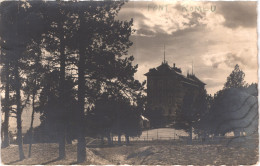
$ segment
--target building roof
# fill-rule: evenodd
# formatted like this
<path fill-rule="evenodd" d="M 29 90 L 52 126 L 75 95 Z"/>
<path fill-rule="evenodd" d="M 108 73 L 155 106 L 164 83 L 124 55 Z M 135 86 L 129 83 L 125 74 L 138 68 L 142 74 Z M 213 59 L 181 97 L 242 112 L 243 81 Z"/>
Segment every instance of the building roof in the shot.
<path fill-rule="evenodd" d="M 194 80 L 195 81 L 201 84 L 206 85 L 206 84 L 196 77 L 195 74 L 188 74 L 187 77 Z"/>
<path fill-rule="evenodd" d="M 148 73 L 144 74 L 145 75 L 147 76 L 152 75 L 163 75 L 176 74 L 183 75 L 180 73 L 182 73 L 181 69 L 176 67 L 170 67 L 167 62 L 166 63 L 162 63 L 161 65 L 156 68 L 154 68 L 150 69 Z"/>
<path fill-rule="evenodd" d="M 202 85 L 206 85 L 206 84 L 196 77 L 195 74 L 187 74 L 187 77 L 183 75 L 181 69 L 174 66 L 176 65 L 174 63 L 173 67 L 170 67 L 167 62 L 161 64 L 161 65 L 156 68 L 153 68 L 149 70 L 150 71 L 144 74 L 146 76 L 162 76 L 169 75 L 167 76 L 177 75 L 177 76 L 182 78 L 185 83 L 192 85 L 192 84 L 197 86 L 198 84 Z"/>

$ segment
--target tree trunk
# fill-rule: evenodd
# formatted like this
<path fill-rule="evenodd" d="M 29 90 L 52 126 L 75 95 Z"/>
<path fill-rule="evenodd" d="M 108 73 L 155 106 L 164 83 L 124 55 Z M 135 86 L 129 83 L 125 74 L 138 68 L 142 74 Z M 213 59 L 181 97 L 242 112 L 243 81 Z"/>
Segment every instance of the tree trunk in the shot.
<path fill-rule="evenodd" d="M 190 144 L 192 144 L 192 125 L 190 125 L 189 133 L 189 137 L 188 142 Z"/>
<path fill-rule="evenodd" d="M 85 161 L 86 157 L 85 143 L 84 130 L 83 126 L 84 126 L 83 120 L 84 118 L 84 101 L 85 97 L 84 92 L 85 94 L 85 87 L 84 89 L 85 84 L 84 73 L 84 64 L 85 59 L 83 53 L 80 54 L 79 63 L 79 72 L 78 77 L 79 81 L 78 90 L 78 103 L 79 107 L 78 114 L 78 125 L 79 129 L 78 138 L 77 155 L 77 160 L 78 162 L 82 162 Z"/>
<path fill-rule="evenodd" d="M 29 129 L 30 133 L 30 139 L 29 148 L 29 152 L 28 157 L 31 157 L 31 151 L 33 136 L 33 124 L 34 120 L 35 106 L 35 90 L 34 90 L 32 98 L 32 111 L 31 120 L 30 131 Z"/>
<path fill-rule="evenodd" d="M 65 135 L 66 129 L 65 118 L 67 117 L 66 114 L 67 111 L 65 109 L 67 108 L 64 108 L 65 96 L 65 64 L 66 59 L 65 52 L 64 35 L 63 31 L 62 24 L 63 23 L 59 24 L 60 32 L 60 37 L 59 35 L 60 41 L 60 70 L 59 95 L 59 108 L 60 112 L 58 113 L 61 115 L 58 115 L 60 119 L 58 123 L 61 123 L 58 125 L 59 127 L 58 129 L 60 133 L 59 136 L 59 158 L 62 159 L 66 157 L 65 148 L 65 141 L 66 133 Z"/>
<path fill-rule="evenodd" d="M 20 93 L 21 85 L 19 74 L 18 68 L 18 64 L 16 64 L 15 67 L 15 80 L 16 84 L 15 88 L 16 94 L 17 113 L 17 138 L 19 153 L 20 160 L 23 160 L 25 158 L 23 150 L 23 146 L 22 133 L 22 122 L 21 117 L 22 113 L 21 104 L 21 97 Z"/>
<path fill-rule="evenodd" d="M 130 141 L 129 140 L 129 135 L 127 134 L 125 135 L 126 141 L 126 142 L 128 145 Z"/>
<path fill-rule="evenodd" d="M 78 107 L 79 105 L 78 112 L 78 118 L 77 116 L 78 122 L 78 126 L 79 130 L 78 136 L 77 155 L 77 160 L 78 162 L 82 162 L 86 160 L 86 151 L 85 147 L 86 143 L 84 134 L 85 132 L 84 125 L 85 127 L 84 120 L 84 112 L 85 88 L 85 79 L 84 77 L 85 73 L 84 71 L 85 59 L 84 55 L 85 56 L 81 50 L 80 53 L 78 72 Z"/>
<path fill-rule="evenodd" d="M 34 71 L 34 76 L 33 74 L 34 78 L 33 83 L 34 88 L 33 86 L 32 97 L 32 113 L 31 118 L 30 131 L 29 129 L 30 135 L 29 134 L 30 138 L 29 143 L 29 148 L 28 157 L 31 157 L 31 151 L 33 139 L 34 135 L 33 137 L 33 125 L 34 121 L 35 107 L 35 97 L 37 93 L 38 88 L 37 87 L 37 81 L 38 75 L 37 71 Z M 41 61 L 41 57 L 40 57 L 42 52 L 41 51 L 41 47 L 39 43 L 38 46 L 38 50 L 37 50 L 39 54 L 38 54 L 37 58 L 34 59 L 36 60 L 35 64 L 36 68 L 39 64 L 40 66 Z M 40 41 L 37 42 L 40 43 Z"/>
<path fill-rule="evenodd" d="M 78 163 L 83 162 L 86 160 L 86 146 L 85 133 L 84 114 L 85 94 L 85 60 L 86 62 L 84 47 L 83 43 L 79 43 L 79 54 L 78 73 L 78 110 L 77 114 L 78 124 L 78 136 L 77 141 L 78 139 L 77 148 L 77 161 Z M 84 34 L 82 33 L 83 27 L 81 26 L 83 23 L 83 18 L 84 12 L 82 11 L 81 10 L 79 15 L 80 23 L 79 34 Z M 81 35 L 80 38 L 81 40 Z"/>
<path fill-rule="evenodd" d="M 101 138 L 101 145 L 104 145 L 104 137 L 102 133 Z"/>
<path fill-rule="evenodd" d="M 111 145 L 115 144 L 114 143 L 113 140 L 114 142 L 113 138 L 113 134 L 110 135 L 111 141 Z"/>
<path fill-rule="evenodd" d="M 209 139 L 207 137 L 207 132 L 205 131 L 203 131 L 202 140 L 202 142 L 204 142 Z"/>
<path fill-rule="evenodd" d="M 9 101 L 10 92 L 9 85 L 10 87 L 9 78 L 9 73 L 10 75 L 9 67 L 9 63 L 10 62 L 6 61 L 6 71 L 5 75 L 6 79 L 5 92 L 5 103 L 4 108 L 5 116 L 4 120 L 3 127 L 4 138 L 2 147 L 6 147 L 9 146 L 9 108 L 10 110 Z"/>
<path fill-rule="evenodd" d="M 64 131 L 61 130 L 63 129 L 61 129 L 59 137 L 59 159 L 64 159 L 66 155 L 65 152 L 65 136 Z"/>
<path fill-rule="evenodd" d="M 67 144 L 72 144 L 72 139 L 71 138 L 67 136 L 66 138 Z"/>
<path fill-rule="evenodd" d="M 118 136 L 118 144 L 121 145 L 121 133 L 119 131 Z"/>
<path fill-rule="evenodd" d="M 112 142 L 110 133 L 107 133 L 108 144 L 111 145 L 112 145 Z"/>
<path fill-rule="evenodd" d="M 233 133 L 234 131 L 234 136 L 237 137 L 242 136 L 240 134 L 240 130 L 234 130 Z"/>

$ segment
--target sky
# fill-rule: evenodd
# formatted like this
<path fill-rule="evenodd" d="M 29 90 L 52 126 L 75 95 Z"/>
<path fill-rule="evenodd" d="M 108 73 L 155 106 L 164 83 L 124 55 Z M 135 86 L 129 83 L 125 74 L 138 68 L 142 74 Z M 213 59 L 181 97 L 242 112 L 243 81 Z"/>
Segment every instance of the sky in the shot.
<path fill-rule="evenodd" d="M 212 94 L 223 88 L 227 78 L 234 68 L 237 63 L 245 73 L 245 80 L 248 84 L 257 82 L 257 3 L 252 1 L 222 2 L 217 1 L 213 2 L 195 2 L 189 1 L 183 2 L 179 1 L 145 1 L 142 2 L 132 1 L 125 4 L 120 11 L 117 18 L 123 21 L 134 19 L 133 28 L 135 31 L 131 37 L 133 44 L 129 51 L 129 55 L 135 56 L 135 62 L 139 67 L 137 72 L 134 77 L 142 82 L 147 78 L 143 75 L 151 69 L 158 66 L 163 62 L 164 46 L 165 45 L 166 60 L 171 67 L 174 63 L 182 69 L 182 73 L 185 75 L 192 70 L 192 61 L 195 75 L 206 84 L 207 93 Z"/>

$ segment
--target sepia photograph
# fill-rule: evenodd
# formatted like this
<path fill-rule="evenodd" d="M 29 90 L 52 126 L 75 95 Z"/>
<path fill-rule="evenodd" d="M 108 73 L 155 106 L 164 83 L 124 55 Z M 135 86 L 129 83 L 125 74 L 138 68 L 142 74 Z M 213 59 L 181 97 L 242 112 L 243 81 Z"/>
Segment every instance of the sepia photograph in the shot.
<path fill-rule="evenodd" d="M 257 1 L 115 1 L 46 1 L 41 0 L 33 1 L 22 0 L 14 1 L 0 0 L 0 64 L 1 147 L 1 165 L 8 165 L 255 165 L 259 163 L 258 64 Z"/>

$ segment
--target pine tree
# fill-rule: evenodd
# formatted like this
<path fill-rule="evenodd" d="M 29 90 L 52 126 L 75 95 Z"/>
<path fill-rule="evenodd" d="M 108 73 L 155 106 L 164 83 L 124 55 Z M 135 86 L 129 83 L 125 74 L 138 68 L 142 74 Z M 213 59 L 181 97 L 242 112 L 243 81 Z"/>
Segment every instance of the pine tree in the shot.
<path fill-rule="evenodd" d="M 8 59 L 10 58 L 9 65 L 13 67 L 13 72 L 14 80 L 13 89 L 15 92 L 16 113 L 17 123 L 17 138 L 19 153 L 20 160 L 23 160 L 25 158 L 24 156 L 22 138 L 22 125 L 21 116 L 22 112 L 21 97 L 20 91 L 21 91 L 21 79 L 20 71 L 19 71 L 22 66 L 21 60 L 22 56 L 22 54 L 25 49 L 24 45 L 20 45 L 19 41 L 21 41 L 23 37 L 23 35 L 21 35 L 21 31 L 18 30 L 19 23 L 22 23 L 18 20 L 24 18 L 24 10 L 22 10 L 20 14 L 18 10 L 20 6 L 17 3 L 13 2 L 7 2 L 1 4 L 1 20 L 2 20 L 6 23 L 5 26 L 2 26 L 1 31 L 1 46 L 3 50 L 6 54 L 5 56 L 9 56 Z M 8 74 L 10 73 L 5 73 Z"/>
<path fill-rule="evenodd" d="M 182 108 L 176 112 L 176 117 L 174 126 L 175 128 L 184 130 L 189 133 L 189 141 L 192 142 L 192 133 L 193 133 L 192 129 L 198 129 L 198 126 L 197 126 L 199 122 L 208 111 L 208 106 L 207 93 L 205 89 L 201 89 L 196 92 L 186 92 L 183 99 Z"/>
<path fill-rule="evenodd" d="M 65 158 L 66 154 L 65 153 L 65 133 L 66 119 L 65 121 L 66 115 L 66 108 L 64 108 L 64 102 L 66 94 L 65 84 L 66 70 L 66 66 L 67 56 L 68 50 L 66 53 L 66 47 L 68 43 L 66 39 L 68 39 L 69 28 L 73 26 L 69 24 L 69 13 L 67 9 L 68 3 L 58 2 L 48 4 L 46 10 L 49 11 L 45 13 L 45 19 L 48 20 L 50 26 L 48 27 L 49 31 L 44 34 L 44 42 L 46 45 L 46 50 L 49 51 L 52 56 L 51 63 L 55 66 L 59 66 L 59 99 L 58 101 L 59 105 L 57 114 L 59 115 L 56 120 L 58 121 L 59 130 L 57 130 L 59 137 L 59 159 Z M 56 67 L 52 67 L 51 71 Z"/>
<path fill-rule="evenodd" d="M 246 85 L 245 80 L 244 82 L 245 73 L 240 69 L 238 64 L 236 64 L 234 69 L 231 74 L 227 77 L 227 81 L 224 86 L 224 89 L 233 88 L 238 88 L 245 87 Z"/>
<path fill-rule="evenodd" d="M 16 111 L 12 113 L 16 113 L 17 123 L 17 138 L 19 153 L 20 160 L 24 159 L 23 145 L 22 134 L 22 120 L 21 118 L 22 112 L 29 99 L 29 94 L 26 98 L 24 103 L 21 93 L 26 82 L 26 74 L 25 70 L 28 65 L 28 58 L 25 53 L 27 45 L 35 34 L 39 34 L 39 29 L 42 28 L 37 29 L 37 26 L 41 26 L 41 24 L 37 24 L 38 22 L 34 20 L 35 16 L 32 12 L 29 2 L 12 2 L 8 1 L 6 2 L 2 2 L 0 7 L 1 15 L 1 26 L 0 30 L 1 40 L 1 48 L 3 51 L 5 57 L 8 57 L 10 70 L 9 77 L 13 76 L 12 83 L 10 87 L 15 94 L 15 99 Z M 8 91 L 6 88 L 6 94 Z"/>
<path fill-rule="evenodd" d="M 4 109 L 3 109 L 5 114 L 4 118 L 3 127 L 2 125 L 4 139 L 2 143 L 2 147 L 6 147 L 9 146 L 9 125 L 10 107 L 10 64 L 9 59 L 8 57 L 3 55 L 4 53 L 5 52 L 1 51 L 1 61 L 3 65 L 3 68 L 2 73 L 3 73 L 2 77 L 1 82 L 5 82 L 4 88 L 5 94 L 4 101 L 3 103 Z"/>
<path fill-rule="evenodd" d="M 78 119 L 77 118 L 79 131 L 78 136 L 77 162 L 83 162 L 86 158 L 86 151 L 85 146 L 86 144 L 84 135 L 85 129 L 84 122 L 85 98 L 89 99 L 94 98 L 92 93 L 88 90 L 93 86 L 98 88 L 104 85 L 109 86 L 114 83 L 111 78 L 121 77 L 121 72 L 115 72 L 121 70 L 115 70 L 117 63 L 128 60 L 120 59 L 119 58 L 127 53 L 127 49 L 133 44 L 129 40 L 132 30 L 131 31 L 132 22 L 121 22 L 114 19 L 123 4 L 122 2 L 80 2 L 74 4 L 78 17 L 76 30 L 71 41 L 76 41 L 71 44 L 75 49 L 79 56 L 77 65 L 78 69 L 78 106 L 79 108 L 77 113 Z M 93 83 L 96 79 L 97 84 Z M 127 61 L 125 66 L 127 68 Z M 127 73 L 123 74 L 127 76 Z"/>
<path fill-rule="evenodd" d="M 33 135 L 33 131 L 34 115 L 36 111 L 36 105 L 38 104 L 39 90 L 42 88 L 40 83 L 43 81 L 43 76 L 46 71 L 42 62 L 43 62 L 43 55 L 41 50 L 42 48 L 42 40 L 40 36 L 36 36 L 38 37 L 33 39 L 32 40 L 30 44 L 28 44 L 26 53 L 29 64 L 25 70 L 27 74 L 27 79 L 25 85 L 23 89 L 25 95 L 30 95 L 32 98 L 31 107 L 32 105 L 31 123 L 29 131 L 30 140 L 29 141 L 30 145 L 29 146 L 29 155 L 27 156 L 31 157 L 31 151 Z"/>

